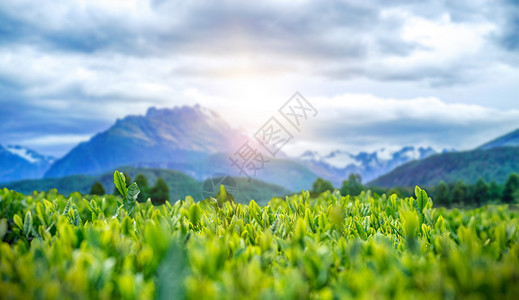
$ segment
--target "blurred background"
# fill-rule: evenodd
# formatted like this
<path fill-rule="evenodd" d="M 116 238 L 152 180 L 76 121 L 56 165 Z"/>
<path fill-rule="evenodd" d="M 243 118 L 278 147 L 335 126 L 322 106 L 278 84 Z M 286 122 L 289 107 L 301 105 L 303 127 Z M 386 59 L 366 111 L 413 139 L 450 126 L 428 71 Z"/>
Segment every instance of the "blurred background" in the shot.
<path fill-rule="evenodd" d="M 489 199 L 500 200 L 507 180 L 519 169 L 519 4 L 515 1 L 373 1 L 364 4 L 357 1 L 264 1 L 260 3 L 228 1 L 68 1 L 33 3 L 31 1 L 0 1 L 0 185 L 26 193 L 57 187 L 63 194 L 77 190 L 88 194 L 96 181 L 111 193 L 110 175 L 116 167 L 132 178 L 143 174 L 153 187 L 161 177 L 169 188 L 169 200 L 183 199 L 189 193 L 201 199 L 201 183 L 214 172 L 235 176 L 242 201 L 252 198 L 261 201 L 306 189 L 317 191 L 329 185 L 354 194 L 357 186 L 368 186 L 382 193 L 392 189 L 403 194 L 415 185 L 436 189 L 441 183 L 464 192 L 444 204 L 474 202 L 470 195 L 478 182 L 495 191 Z M 253 137 L 271 117 L 278 118 L 292 137 L 273 158 Z M 296 131 L 278 111 L 298 90 L 318 115 L 308 115 Z M 249 140 L 255 152 L 264 155 L 265 161 L 254 159 L 256 169 L 246 162 L 247 175 L 229 160 Z"/>

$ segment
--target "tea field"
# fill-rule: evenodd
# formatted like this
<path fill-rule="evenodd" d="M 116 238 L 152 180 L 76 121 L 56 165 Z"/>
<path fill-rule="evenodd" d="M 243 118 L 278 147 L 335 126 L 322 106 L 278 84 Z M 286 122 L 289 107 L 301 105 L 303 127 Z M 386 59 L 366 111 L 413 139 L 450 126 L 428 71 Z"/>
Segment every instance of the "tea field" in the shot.
<path fill-rule="evenodd" d="M 0 190 L 0 299 L 315 299 L 391 299 L 519 299 L 519 226 L 518 211 L 510 206 L 488 206 L 472 210 L 436 208 L 424 190 L 416 188 L 415 197 L 402 199 L 394 195 L 373 195 L 368 190 L 355 197 L 328 191 L 313 199 L 305 192 L 282 199 L 274 198 L 264 208 L 251 201 L 248 205 L 238 204 L 222 189 L 218 196 L 196 203 L 189 197 L 175 203 L 158 206 L 134 202 L 139 187 L 132 184 L 127 188 L 116 174 L 116 183 L 124 196 L 92 196 L 73 193 L 66 197 L 54 190 L 26 195 L 5 189 Z"/>

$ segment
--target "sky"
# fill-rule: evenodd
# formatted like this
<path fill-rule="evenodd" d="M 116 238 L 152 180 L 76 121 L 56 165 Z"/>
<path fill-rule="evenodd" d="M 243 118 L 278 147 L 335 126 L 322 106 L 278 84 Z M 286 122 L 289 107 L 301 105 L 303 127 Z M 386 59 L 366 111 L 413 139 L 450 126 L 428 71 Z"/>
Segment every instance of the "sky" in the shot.
<path fill-rule="evenodd" d="M 19 144 L 49 155 L 61 156 L 77 144 L 108 128 L 118 119 L 130 114 L 144 114 L 148 107 L 171 107 L 198 103 L 217 112 L 233 126 L 253 133 L 298 90 L 318 111 L 318 115 L 309 121 L 285 150 L 294 155 L 310 149 L 324 153 L 337 149 L 354 152 L 411 145 L 463 150 L 470 149 L 519 127 L 519 1 L 463 1 L 331 1 L 140 1 L 115 0 L 109 1 L 31 1 L 0 1 L 0 145 Z"/>

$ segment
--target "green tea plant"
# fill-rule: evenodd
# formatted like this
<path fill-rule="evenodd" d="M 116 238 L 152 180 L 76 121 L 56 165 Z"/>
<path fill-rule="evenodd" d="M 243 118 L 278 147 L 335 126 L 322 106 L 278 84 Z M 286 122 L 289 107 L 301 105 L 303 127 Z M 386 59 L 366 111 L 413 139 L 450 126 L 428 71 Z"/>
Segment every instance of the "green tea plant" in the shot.
<path fill-rule="evenodd" d="M 274 198 L 262 208 L 252 199 L 248 205 L 234 203 L 222 188 L 217 198 L 195 203 L 190 196 L 183 201 L 156 206 L 150 202 L 136 203 L 138 187 L 126 186 L 122 175 L 116 172 L 113 179 L 122 197 L 73 194 L 66 197 L 54 190 L 24 195 L 6 189 L 0 190 L 0 299 L 69 299 L 149 299 L 153 298 L 216 299 L 346 299 L 350 298 L 381 299 L 391 298 L 414 299 L 467 298 L 476 299 L 491 298 L 514 299 L 519 295 L 519 224 L 517 210 L 505 205 L 484 207 L 472 210 L 436 208 L 424 190 L 416 188 L 415 197 L 403 198 L 362 192 L 357 196 L 341 195 L 339 191 L 325 192 L 314 198 L 307 192 L 280 199 Z"/>
<path fill-rule="evenodd" d="M 123 198 L 123 204 L 125 208 L 129 215 L 132 215 L 135 208 L 135 202 L 137 199 L 140 192 L 139 188 L 135 182 L 128 186 L 127 188 L 126 183 L 125 175 L 123 173 L 116 170 L 114 173 L 114 184 L 118 191 L 122 194 Z"/>

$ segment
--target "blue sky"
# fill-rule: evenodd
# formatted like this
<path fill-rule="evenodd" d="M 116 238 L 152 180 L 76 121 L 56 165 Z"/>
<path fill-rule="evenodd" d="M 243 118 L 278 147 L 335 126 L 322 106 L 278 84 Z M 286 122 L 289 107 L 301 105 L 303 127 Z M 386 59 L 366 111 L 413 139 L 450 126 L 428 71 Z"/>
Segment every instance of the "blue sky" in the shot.
<path fill-rule="evenodd" d="M 22 144 L 46 154 L 61 156 L 77 143 L 110 126 L 117 119 L 129 114 L 144 114 L 149 106 L 164 107 L 199 103 L 218 112 L 234 126 L 253 132 L 296 91 L 300 91 L 319 111 L 318 118 L 309 123 L 287 150 L 295 155 L 309 149 L 325 152 L 338 148 L 353 151 L 410 145 L 432 146 L 438 148 L 470 149 L 490 139 L 519 127 L 519 1 L 390 1 L 266 1 L 261 3 L 229 1 L 209 3 L 205 1 L 38 1 L 0 1 L 0 144 Z"/>

